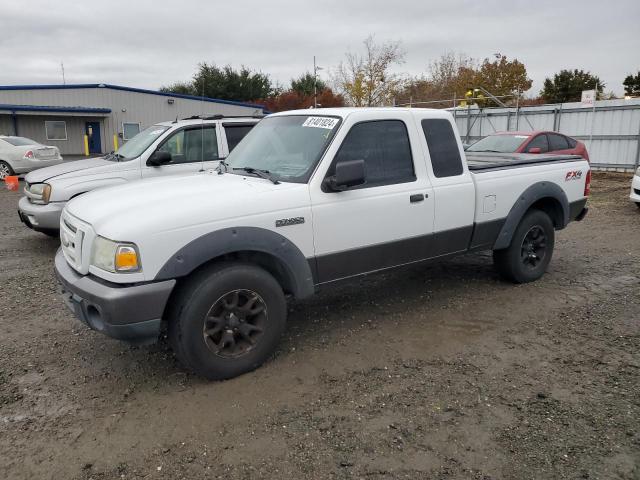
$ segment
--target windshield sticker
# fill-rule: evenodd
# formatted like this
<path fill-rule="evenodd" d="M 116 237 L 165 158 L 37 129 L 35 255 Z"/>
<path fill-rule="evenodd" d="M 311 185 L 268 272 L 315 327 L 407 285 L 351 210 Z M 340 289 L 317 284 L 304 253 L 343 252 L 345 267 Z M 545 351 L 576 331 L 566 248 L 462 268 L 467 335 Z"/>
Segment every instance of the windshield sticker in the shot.
<path fill-rule="evenodd" d="M 306 121 L 301 125 L 304 127 L 310 127 L 328 129 L 330 130 L 334 128 L 338 122 L 338 119 L 334 118 L 324 117 L 308 117 Z"/>
<path fill-rule="evenodd" d="M 162 129 L 160 129 L 152 131 L 148 134 L 155 136 L 156 136 L 164 132 L 166 130 Z"/>

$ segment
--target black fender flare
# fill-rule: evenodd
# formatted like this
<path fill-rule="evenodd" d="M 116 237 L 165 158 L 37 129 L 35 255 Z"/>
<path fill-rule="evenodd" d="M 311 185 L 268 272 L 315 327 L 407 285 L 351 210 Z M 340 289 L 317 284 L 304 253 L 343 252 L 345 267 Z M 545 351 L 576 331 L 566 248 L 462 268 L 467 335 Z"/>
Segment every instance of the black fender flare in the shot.
<path fill-rule="evenodd" d="M 545 198 L 551 198 L 557 200 L 562 209 L 562 215 L 560 228 L 564 228 L 570 222 L 570 208 L 568 199 L 564 191 L 556 183 L 548 182 L 539 182 L 530 186 L 521 194 L 516 202 L 512 207 L 493 246 L 493 250 L 497 250 L 507 248 L 510 244 L 515 231 L 524 215 L 535 202 Z"/>
<path fill-rule="evenodd" d="M 257 252 L 269 255 L 275 258 L 286 271 L 287 276 L 290 281 L 293 295 L 297 298 L 304 298 L 312 295 L 315 291 L 313 276 L 308 260 L 294 243 L 282 235 L 264 228 L 254 227 L 235 227 L 223 229 L 208 233 L 188 243 L 169 258 L 161 268 L 153 281 L 172 279 L 186 276 L 205 263 L 225 255 L 242 252 Z"/>

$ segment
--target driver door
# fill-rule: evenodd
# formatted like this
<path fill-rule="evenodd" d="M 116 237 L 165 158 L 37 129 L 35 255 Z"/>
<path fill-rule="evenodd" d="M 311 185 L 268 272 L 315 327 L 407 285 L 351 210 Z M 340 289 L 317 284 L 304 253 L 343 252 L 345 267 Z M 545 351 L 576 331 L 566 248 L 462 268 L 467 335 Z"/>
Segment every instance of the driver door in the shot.
<path fill-rule="evenodd" d="M 145 165 L 142 172 L 144 178 L 169 175 L 185 174 L 208 170 L 217 166 L 219 162 L 219 150 L 218 137 L 215 124 L 187 127 L 176 131 L 159 145 L 156 151 L 160 151 L 170 153 L 172 158 L 170 163 L 160 166 Z"/>

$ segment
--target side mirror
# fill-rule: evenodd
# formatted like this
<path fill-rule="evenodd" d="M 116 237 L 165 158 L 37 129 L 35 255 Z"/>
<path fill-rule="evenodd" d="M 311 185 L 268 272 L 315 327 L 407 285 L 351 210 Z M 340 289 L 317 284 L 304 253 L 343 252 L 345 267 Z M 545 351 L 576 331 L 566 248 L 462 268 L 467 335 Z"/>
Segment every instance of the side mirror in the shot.
<path fill-rule="evenodd" d="M 528 153 L 535 154 L 540 154 L 541 152 L 541 148 L 539 147 L 533 147 L 529 149 L 528 148 Z"/>
<path fill-rule="evenodd" d="M 366 183 L 366 179 L 365 164 L 364 160 L 352 160 L 339 162 L 335 165 L 335 174 L 332 176 L 327 178 L 326 183 L 331 191 L 343 191 L 355 186 L 358 186 Z"/>
<path fill-rule="evenodd" d="M 146 164 L 149 166 L 153 166 L 155 167 L 167 164 L 172 161 L 172 157 L 171 153 L 164 151 L 156 151 L 148 158 Z"/>

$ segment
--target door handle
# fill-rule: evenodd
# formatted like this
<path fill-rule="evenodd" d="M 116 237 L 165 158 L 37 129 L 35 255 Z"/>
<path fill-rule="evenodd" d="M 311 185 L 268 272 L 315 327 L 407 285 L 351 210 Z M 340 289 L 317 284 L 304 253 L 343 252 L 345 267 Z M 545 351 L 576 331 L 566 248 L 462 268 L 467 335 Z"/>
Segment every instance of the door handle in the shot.
<path fill-rule="evenodd" d="M 422 194 L 414 194 L 410 196 L 410 202 L 413 203 L 419 202 L 424 200 L 425 198 L 426 197 Z"/>

